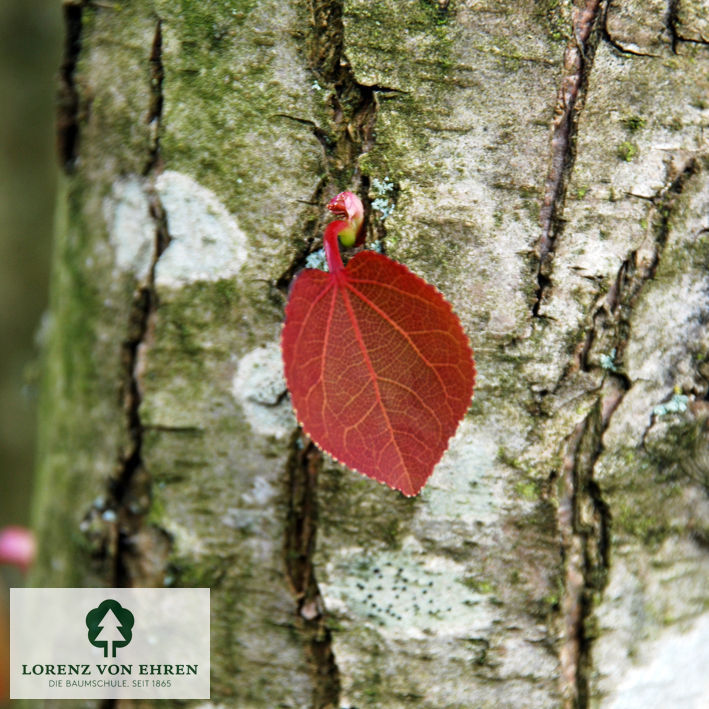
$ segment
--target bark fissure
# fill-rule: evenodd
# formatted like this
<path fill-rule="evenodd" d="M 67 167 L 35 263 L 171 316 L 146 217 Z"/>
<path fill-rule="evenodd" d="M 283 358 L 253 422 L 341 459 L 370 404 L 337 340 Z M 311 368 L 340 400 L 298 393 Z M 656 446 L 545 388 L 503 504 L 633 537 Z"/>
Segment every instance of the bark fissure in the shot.
<path fill-rule="evenodd" d="M 606 585 L 610 561 L 610 511 L 594 478 L 594 468 L 603 450 L 602 438 L 614 413 L 633 384 L 622 368 L 623 351 L 628 338 L 633 307 L 646 284 L 654 278 L 669 237 L 673 209 L 687 182 L 698 170 L 697 160 L 691 159 L 663 190 L 650 200 L 655 210 L 653 245 L 649 253 L 631 252 L 619 269 L 618 275 L 595 309 L 592 322 L 578 356 L 578 368 L 588 371 L 600 365 L 592 363 L 589 356 L 593 347 L 598 344 L 614 353 L 612 368 L 605 377 L 596 403 L 586 418 L 578 424 L 564 443 L 557 517 L 565 563 L 565 593 L 562 605 L 563 625 L 563 640 L 560 651 L 563 696 L 567 708 L 585 709 L 590 705 L 589 678 L 592 670 L 593 618 L 595 600 Z"/>
<path fill-rule="evenodd" d="M 330 135 L 324 130 L 317 125 L 314 121 L 284 113 L 277 113 L 273 116 L 287 119 L 309 127 L 313 135 L 321 145 L 326 156 L 332 145 L 332 140 Z"/>
<path fill-rule="evenodd" d="M 709 39 L 703 38 L 698 38 L 700 39 L 686 37 L 678 34 L 677 37 L 677 42 L 682 43 L 695 44 L 705 46 L 709 46 Z"/>
<path fill-rule="evenodd" d="M 650 57 L 656 57 L 660 55 L 633 50 L 623 45 L 619 41 L 614 38 L 607 27 L 604 22 L 603 31 L 603 39 L 620 54 L 631 56 Z"/>
<path fill-rule="evenodd" d="M 681 194 L 688 179 L 698 171 L 697 159 L 690 159 L 683 168 L 659 193 L 651 197 L 638 196 L 652 205 L 653 213 L 651 227 L 654 231 L 652 248 L 649 254 L 636 249 L 631 251 L 619 267 L 615 278 L 604 295 L 600 296 L 594 308 L 590 326 L 586 332 L 584 340 L 578 348 L 573 370 L 590 371 L 599 364 L 591 360 L 591 355 L 601 350 L 612 355 L 606 366 L 629 387 L 630 382 L 622 367 L 623 351 L 628 338 L 629 320 L 634 302 L 647 282 L 654 277 L 669 235 L 671 214 L 677 198 Z"/>
<path fill-rule="evenodd" d="M 309 37 L 308 58 L 311 69 L 318 79 L 331 87 L 329 106 L 332 118 L 331 123 L 332 139 L 331 148 L 326 157 L 331 192 L 335 193 L 346 187 L 358 192 L 367 207 L 369 179 L 361 173 L 357 165 L 359 156 L 369 150 L 373 142 L 373 133 L 376 114 L 376 90 L 391 92 L 387 88 L 368 86 L 357 82 L 352 68 L 344 52 L 343 1 L 339 0 L 311 0 L 310 6 L 312 27 Z"/>
<path fill-rule="evenodd" d="M 680 40 L 677 29 L 679 23 L 679 19 L 678 15 L 679 11 L 679 0 L 669 0 L 667 8 L 666 18 L 665 22 L 670 38 L 671 45 L 673 53 L 677 54 L 677 47 Z"/>
<path fill-rule="evenodd" d="M 71 173 L 75 166 L 79 134 L 79 111 L 80 101 L 79 94 L 75 81 L 75 75 L 82 44 L 83 3 L 64 3 L 63 8 L 64 34 L 64 51 L 59 73 L 59 82 L 57 102 L 56 137 L 60 163 L 66 173 Z"/>
<path fill-rule="evenodd" d="M 117 586 L 151 586 L 162 585 L 162 578 L 170 544 L 168 535 L 162 530 L 144 524 L 151 503 L 151 479 L 143 460 L 143 440 L 145 431 L 140 414 L 141 395 L 139 373 L 144 350 L 148 345 L 158 304 L 155 282 L 155 274 L 158 261 L 170 242 L 166 214 L 154 184 L 160 163 L 159 138 L 163 104 L 162 85 L 163 77 L 161 20 L 157 19 L 150 57 L 151 98 L 147 119 L 153 130 L 153 139 L 144 174 L 147 178 L 146 191 L 149 201 L 150 215 L 155 225 L 155 237 L 152 260 L 147 278 L 135 291 L 130 312 L 127 337 L 122 348 L 123 391 L 122 396 L 127 443 L 119 454 L 119 466 L 110 488 L 111 508 L 116 514 L 117 533 L 113 557 L 113 583 Z"/>
<path fill-rule="evenodd" d="M 565 565 L 564 585 L 565 589 L 562 605 L 563 632 L 560 653 L 562 692 L 565 707 L 572 709 L 586 709 L 589 705 L 589 677 L 592 669 L 591 650 L 594 636 L 591 622 L 595 599 L 606 585 L 609 566 L 610 532 L 610 511 L 593 476 L 595 466 L 603 450 L 602 436 L 627 389 L 624 380 L 609 374 L 595 404 L 588 416 L 577 425 L 564 444 L 557 516 Z"/>
<path fill-rule="evenodd" d="M 301 634 L 313 682 L 312 705 L 314 709 L 333 709 L 339 706 L 340 684 L 339 672 L 331 645 L 331 633 L 326 624 L 324 603 L 318 587 L 313 560 L 315 550 L 317 529 L 317 491 L 318 475 L 322 466 L 322 456 L 319 450 L 298 428 L 291 438 L 290 454 L 287 465 L 287 493 L 288 505 L 284 549 L 286 573 L 289 584 L 297 605 L 296 625 Z"/>
<path fill-rule="evenodd" d="M 358 159 L 372 147 L 376 112 L 376 91 L 390 91 L 382 87 L 371 87 L 358 83 L 344 52 L 343 1 L 339 0 L 311 0 L 309 7 L 311 25 L 307 43 L 308 64 L 319 84 L 329 89 L 328 105 L 330 118 L 327 130 L 312 121 L 291 115 L 281 116 L 306 125 L 323 147 L 325 173 L 308 202 L 313 208 L 310 218 L 304 226 L 305 244 L 276 282 L 278 288 L 285 293 L 298 271 L 304 267 L 308 255 L 322 246 L 327 202 L 344 188 L 359 193 L 365 208 L 365 229 L 371 213 L 369 178 L 359 171 Z M 298 428 L 293 437 L 288 465 L 288 515 L 284 544 L 287 575 L 296 603 L 296 622 L 302 634 L 313 681 L 313 708 L 339 707 L 340 682 L 339 672 L 331 645 L 331 634 L 327 627 L 324 604 L 317 583 L 313 561 L 317 528 L 317 474 L 321 466 L 321 453 Z"/>
<path fill-rule="evenodd" d="M 538 317 L 545 290 L 549 286 L 554 245 L 564 226 L 560 218 L 564 202 L 568 178 L 575 159 L 575 144 L 579 115 L 583 105 L 586 88 L 598 39 L 598 19 L 602 12 L 603 0 L 586 0 L 585 6 L 574 8 L 573 17 L 573 35 L 565 49 L 562 75 L 552 127 L 550 167 L 546 182 L 540 213 L 541 235 L 537 245 L 537 284 L 535 300 L 533 306 L 533 314 Z"/>
<path fill-rule="evenodd" d="M 148 175 L 160 169 L 160 129 L 164 99 L 163 92 L 164 68 L 162 58 L 162 22 L 158 17 L 149 61 L 151 82 L 151 100 L 148 115 L 146 120 L 151 130 L 151 137 L 152 143 L 145 169 L 143 175 Z"/>
<path fill-rule="evenodd" d="M 649 259 L 645 261 L 639 260 L 637 250 L 631 253 L 628 263 L 627 271 L 629 275 L 634 277 L 634 283 L 627 298 L 628 306 L 636 298 L 647 281 L 654 277 L 669 236 L 671 218 L 677 202 L 678 197 L 682 194 L 688 180 L 699 171 L 699 164 L 696 158 L 691 158 L 671 179 L 665 188 L 650 200 L 654 206 L 656 223 L 655 230 L 655 247 Z"/>
<path fill-rule="evenodd" d="M 680 23 L 680 4 L 679 0 L 669 0 L 665 17 L 665 24 L 668 32 L 673 53 L 678 54 L 678 47 L 681 43 L 685 43 L 703 45 L 709 45 L 709 40 L 703 36 L 696 38 L 687 37 L 682 35 L 679 29 Z"/>
<path fill-rule="evenodd" d="M 366 229 L 371 212 L 369 193 L 369 178 L 358 169 L 358 158 L 372 147 L 376 115 L 376 95 L 397 92 L 386 87 L 364 85 L 358 82 L 344 52 L 343 0 L 311 0 L 309 7 L 311 24 L 307 44 L 308 64 L 319 84 L 329 89 L 328 105 L 330 116 L 329 125 L 326 129 L 310 120 L 287 115 L 281 116 L 308 126 L 323 148 L 325 173 L 307 203 L 313 205 L 312 215 L 304 227 L 305 245 L 294 257 L 288 267 L 277 280 L 276 286 L 284 293 L 298 271 L 304 267 L 308 255 L 322 247 L 321 236 L 325 227 L 325 206 L 330 199 L 345 188 L 357 193 L 363 201 Z"/>

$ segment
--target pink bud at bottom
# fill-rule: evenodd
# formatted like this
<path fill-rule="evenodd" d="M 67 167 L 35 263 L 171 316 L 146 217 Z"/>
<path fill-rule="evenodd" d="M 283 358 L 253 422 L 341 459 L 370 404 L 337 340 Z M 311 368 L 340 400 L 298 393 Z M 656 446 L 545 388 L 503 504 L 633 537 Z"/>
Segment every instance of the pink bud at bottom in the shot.
<path fill-rule="evenodd" d="M 34 560 L 36 551 L 36 543 L 35 538 L 32 532 L 24 527 L 16 526 L 9 526 L 0 530 L 0 563 L 16 565 L 25 573 Z"/>

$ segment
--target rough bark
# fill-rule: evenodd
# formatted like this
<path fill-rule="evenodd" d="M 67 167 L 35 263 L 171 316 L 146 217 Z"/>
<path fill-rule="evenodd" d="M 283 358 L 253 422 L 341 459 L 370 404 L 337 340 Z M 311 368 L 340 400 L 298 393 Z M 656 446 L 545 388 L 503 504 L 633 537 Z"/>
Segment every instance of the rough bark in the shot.
<path fill-rule="evenodd" d="M 60 141 L 66 172 L 55 251 L 51 337 L 47 352 L 37 519 L 43 544 L 35 582 L 53 585 L 203 585 L 212 587 L 212 701 L 205 707 L 624 707 L 704 703 L 709 591 L 709 456 L 707 449 L 709 198 L 707 6 L 700 0 L 553 0 L 438 0 L 199 1 L 66 4 L 67 51 L 62 73 Z M 474 404 L 427 487 L 413 500 L 339 467 L 318 452 L 298 430 L 281 380 L 278 342 L 287 285 L 320 243 L 326 201 L 345 187 L 366 199 L 369 237 L 441 290 L 458 311 L 474 346 L 479 375 Z"/>

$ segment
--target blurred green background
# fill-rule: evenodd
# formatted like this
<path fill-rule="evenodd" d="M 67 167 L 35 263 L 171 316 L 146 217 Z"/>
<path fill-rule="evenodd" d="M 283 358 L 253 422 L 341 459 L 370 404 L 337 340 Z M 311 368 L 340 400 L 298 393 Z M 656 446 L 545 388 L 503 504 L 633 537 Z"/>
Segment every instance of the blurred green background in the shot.
<path fill-rule="evenodd" d="M 34 472 L 37 397 L 39 386 L 40 362 L 36 336 L 47 305 L 52 223 L 58 169 L 54 145 L 54 126 L 55 82 L 61 58 L 61 0 L 0 0 L 0 529 L 9 524 L 29 525 Z M 6 706 L 8 661 L 7 588 L 23 584 L 19 570 L 5 566 L 0 568 L 0 706 Z"/>
<path fill-rule="evenodd" d="M 33 475 L 39 366 L 39 354 L 35 340 L 46 305 L 55 189 L 58 169 L 54 145 L 54 126 L 55 80 L 61 60 L 61 0 L 0 0 L 0 442 L 0 527 L 9 524 L 28 524 Z"/>

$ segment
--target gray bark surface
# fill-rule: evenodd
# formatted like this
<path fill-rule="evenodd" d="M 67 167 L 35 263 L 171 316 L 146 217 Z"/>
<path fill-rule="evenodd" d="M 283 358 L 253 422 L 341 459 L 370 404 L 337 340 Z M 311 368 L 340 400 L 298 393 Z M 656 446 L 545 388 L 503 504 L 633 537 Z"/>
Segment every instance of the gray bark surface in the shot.
<path fill-rule="evenodd" d="M 416 0 L 204 1 L 65 4 L 68 38 L 60 107 L 65 167 L 54 259 L 51 322 L 43 393 L 37 522 L 42 542 L 36 585 L 210 586 L 212 590 L 212 699 L 202 707 L 451 707 L 705 707 L 709 630 L 709 454 L 707 450 L 709 266 L 709 8 L 704 0 L 636 1 Z M 411 499 L 339 466 L 320 453 L 297 428 L 282 381 L 279 340 L 288 283 L 320 247 L 327 200 L 347 187 L 366 199 L 369 239 L 437 287 L 452 302 L 474 346 L 479 379 L 472 407 L 421 496 Z"/>

